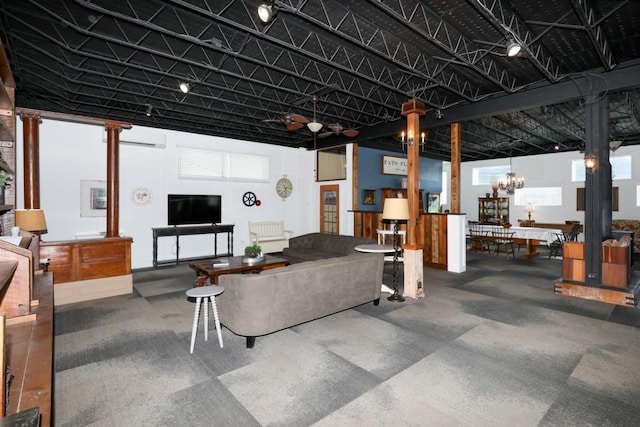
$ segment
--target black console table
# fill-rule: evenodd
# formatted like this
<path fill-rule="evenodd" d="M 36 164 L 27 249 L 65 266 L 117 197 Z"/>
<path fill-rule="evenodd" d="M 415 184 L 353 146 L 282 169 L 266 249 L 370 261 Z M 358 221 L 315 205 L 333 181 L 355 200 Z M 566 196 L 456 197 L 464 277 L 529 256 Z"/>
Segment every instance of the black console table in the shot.
<path fill-rule="evenodd" d="M 159 265 L 166 264 L 170 264 L 174 263 L 178 265 L 180 260 L 179 251 L 179 244 L 180 236 L 207 234 L 214 234 L 214 252 L 210 257 L 225 256 L 233 256 L 233 233 L 234 225 L 205 225 L 201 226 L 187 226 L 177 227 L 179 226 L 168 227 L 152 228 L 153 236 L 153 265 L 156 269 Z M 171 260 L 163 261 L 158 261 L 157 256 L 158 248 L 157 243 L 158 237 L 171 237 L 176 236 L 176 256 L 175 261 Z M 222 233 L 227 233 L 227 252 L 218 254 L 217 235 Z"/>

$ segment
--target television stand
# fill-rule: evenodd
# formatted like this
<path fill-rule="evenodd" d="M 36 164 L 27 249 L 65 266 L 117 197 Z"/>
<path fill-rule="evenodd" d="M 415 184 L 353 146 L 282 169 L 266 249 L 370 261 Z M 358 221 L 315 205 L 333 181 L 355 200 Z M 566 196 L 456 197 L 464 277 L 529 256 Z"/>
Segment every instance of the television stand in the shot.
<path fill-rule="evenodd" d="M 174 264 L 179 266 L 180 258 L 179 246 L 180 236 L 184 236 L 204 234 L 214 234 L 213 254 L 209 257 L 228 256 L 233 256 L 233 234 L 234 224 L 214 224 L 212 225 L 178 226 L 152 228 L 153 238 L 153 267 L 156 268 L 161 265 Z M 176 237 L 176 255 L 175 259 L 158 261 L 158 247 L 157 243 L 159 237 Z M 217 234 L 227 233 L 227 251 L 224 253 L 218 253 Z"/>

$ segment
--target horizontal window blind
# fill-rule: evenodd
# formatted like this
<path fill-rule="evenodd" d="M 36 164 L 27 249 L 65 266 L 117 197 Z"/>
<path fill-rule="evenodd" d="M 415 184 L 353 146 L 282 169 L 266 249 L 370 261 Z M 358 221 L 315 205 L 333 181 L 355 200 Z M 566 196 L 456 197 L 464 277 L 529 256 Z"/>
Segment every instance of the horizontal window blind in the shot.
<path fill-rule="evenodd" d="M 238 181 L 265 182 L 269 182 L 270 176 L 270 158 L 266 156 L 260 156 L 189 148 L 181 147 L 179 151 L 178 178 L 186 179 L 221 180 Z"/>

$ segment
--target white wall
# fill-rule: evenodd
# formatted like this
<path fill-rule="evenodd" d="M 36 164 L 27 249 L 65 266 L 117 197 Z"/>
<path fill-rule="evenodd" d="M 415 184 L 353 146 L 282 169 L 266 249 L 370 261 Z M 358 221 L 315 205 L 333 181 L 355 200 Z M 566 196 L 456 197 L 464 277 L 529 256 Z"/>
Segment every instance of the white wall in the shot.
<path fill-rule="evenodd" d="M 524 157 L 513 157 L 512 162 L 512 170 L 520 177 L 525 177 L 525 187 L 561 187 L 563 198 L 562 206 L 535 206 L 531 219 L 543 223 L 561 223 L 567 220 L 578 220 L 584 224 L 584 211 L 576 211 L 576 188 L 585 186 L 584 181 L 576 182 L 571 182 L 571 164 L 574 159 L 582 160 L 584 155 L 576 151 L 574 152 L 548 154 Z M 632 180 L 613 180 L 613 187 L 619 187 L 619 211 L 613 211 L 613 219 L 640 219 L 640 209 L 637 205 L 636 189 L 640 182 L 638 174 L 640 170 L 640 146 L 628 146 L 619 148 L 615 153 L 616 157 L 627 155 L 632 155 Z M 493 191 L 488 185 L 476 186 L 472 185 L 472 168 L 477 167 L 500 165 L 509 165 L 509 158 L 483 161 L 463 162 L 461 168 L 461 212 L 467 213 L 468 220 L 478 220 L 478 205 L 477 198 Z M 512 194 L 510 206 L 510 223 L 517 225 L 517 219 L 527 219 L 527 214 L 522 206 L 514 206 L 514 198 Z M 500 190 L 499 197 L 506 197 L 506 193 Z"/>
<path fill-rule="evenodd" d="M 274 220 L 284 219 L 286 227 L 298 235 L 318 230 L 318 215 L 309 213 L 318 211 L 318 192 L 313 193 L 315 160 L 315 153 L 304 150 L 194 134 L 135 126 L 132 130 L 123 130 L 119 136 L 123 140 L 128 133 L 165 134 L 167 143 L 165 149 L 120 145 L 120 167 L 119 228 L 121 235 L 133 237 L 132 268 L 150 267 L 152 263 L 152 227 L 167 227 L 167 193 L 218 194 L 222 196 L 222 224 L 235 224 L 234 253 L 238 256 L 249 242 L 247 221 Z M 103 127 L 44 119 L 40 125 L 40 202 L 46 217 L 48 232 L 42 236 L 44 241 L 73 240 L 78 233 L 98 233 L 106 231 L 106 217 L 90 218 L 80 216 L 80 180 L 106 180 L 106 145 L 103 141 Z M 242 153 L 266 155 L 271 157 L 271 183 L 252 183 L 177 179 L 177 148 L 181 146 Z M 182 237 L 180 241 L 180 255 L 186 257 L 210 255 L 213 244 L 212 235 Z M 292 180 L 294 187 L 292 195 L 284 201 L 275 193 L 275 182 L 285 174 Z M 159 239 L 159 260 L 170 259 L 175 255 L 175 239 L 166 237 Z M 132 203 L 131 192 L 138 187 L 148 187 L 153 197 L 148 204 L 140 206 Z M 16 142 L 17 165 L 23 165 L 22 127 L 18 122 Z M 245 191 L 253 191 L 261 202 L 261 206 L 247 207 L 241 202 Z M 16 207 L 24 207 L 23 192 L 18 191 Z M 17 188 L 24 188 L 22 173 L 17 172 Z M 226 238 L 221 235 L 218 240 L 219 247 L 226 248 Z"/>
<path fill-rule="evenodd" d="M 299 149 L 136 126 L 121 133 L 121 140 L 130 134 L 164 134 L 167 142 L 165 149 L 147 148 L 124 145 L 120 146 L 120 209 L 119 228 L 122 235 L 133 237 L 132 268 L 143 268 L 152 266 L 152 227 L 167 227 L 166 195 L 170 193 L 222 194 L 222 223 L 236 225 L 234 239 L 234 254 L 239 255 L 249 242 L 247 221 L 282 220 L 297 235 L 319 231 L 319 188 L 323 185 L 338 184 L 340 189 L 340 234 L 353 234 L 352 195 L 352 145 L 347 146 L 347 180 L 315 182 L 315 152 Z M 43 241 L 72 240 L 80 233 L 100 233 L 106 230 L 106 218 L 86 218 L 80 216 L 80 180 L 106 180 L 106 145 L 103 141 L 103 127 L 44 119 L 40 126 L 40 200 L 47 219 L 48 233 L 43 235 Z M 271 183 L 251 183 L 177 179 L 177 150 L 179 146 L 271 156 Z M 584 182 L 571 183 L 571 160 L 583 158 L 579 152 L 512 158 L 513 171 L 526 178 L 526 187 L 562 186 L 564 203 L 559 207 L 536 207 L 532 218 L 539 222 L 584 221 L 584 212 L 575 210 L 576 187 L 584 187 Z M 632 180 L 614 180 L 614 186 L 619 186 L 620 210 L 612 213 L 614 219 L 640 219 L 640 209 L 635 205 L 640 167 L 640 146 L 618 148 L 615 156 L 632 155 Z M 492 190 L 487 186 L 472 186 L 471 175 L 473 166 L 508 165 L 508 159 L 466 162 L 461 165 L 461 212 L 466 213 L 469 220 L 478 220 L 477 198 Z M 206 255 L 211 253 L 212 235 L 184 237 L 180 243 L 181 256 L 188 257 Z M 17 164 L 17 188 L 23 189 L 22 164 L 23 160 L 22 127 L 18 121 L 16 142 Z M 294 182 L 294 192 L 285 202 L 275 193 L 275 182 L 285 174 Z M 131 192 L 138 187 L 148 187 L 152 193 L 151 202 L 143 206 L 135 205 L 131 199 Z M 159 260 L 170 259 L 175 252 L 175 240 L 162 237 L 159 241 Z M 247 191 L 253 191 L 262 202 L 260 207 L 245 207 L 241 196 Z M 514 224 L 526 217 L 523 206 L 514 206 L 512 201 L 509 220 Z M 23 192 L 18 190 L 16 208 L 24 207 Z M 219 236 L 218 244 L 226 247 L 225 237 Z M 446 161 L 442 167 L 450 172 L 450 164 Z"/>

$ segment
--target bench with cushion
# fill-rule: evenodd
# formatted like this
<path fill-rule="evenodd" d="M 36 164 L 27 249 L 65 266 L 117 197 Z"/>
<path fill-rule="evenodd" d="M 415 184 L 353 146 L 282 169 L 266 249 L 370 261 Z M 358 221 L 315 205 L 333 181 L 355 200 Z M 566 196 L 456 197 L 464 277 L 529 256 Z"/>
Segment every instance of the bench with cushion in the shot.
<path fill-rule="evenodd" d="M 283 221 L 264 221 L 262 222 L 249 222 L 249 231 L 251 243 L 259 245 L 264 253 L 282 252 L 284 248 L 288 247 L 289 243 L 289 239 L 293 233 L 291 230 L 286 230 Z"/>

